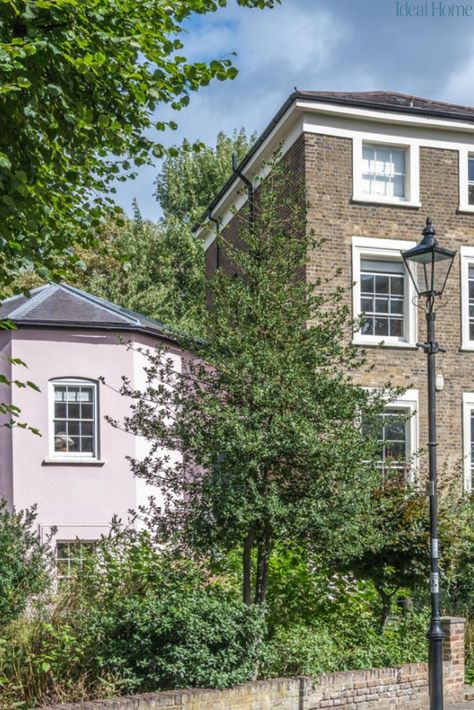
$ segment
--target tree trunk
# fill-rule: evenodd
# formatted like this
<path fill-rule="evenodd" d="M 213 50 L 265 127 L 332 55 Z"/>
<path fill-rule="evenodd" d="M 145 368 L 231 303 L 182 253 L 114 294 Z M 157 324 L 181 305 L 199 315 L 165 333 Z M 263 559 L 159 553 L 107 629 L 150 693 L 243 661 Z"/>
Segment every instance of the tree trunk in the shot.
<path fill-rule="evenodd" d="M 258 543 L 257 569 L 255 591 L 255 604 L 262 604 L 265 602 L 266 598 L 268 583 L 268 570 L 272 544 L 271 533 L 267 526 Z"/>
<path fill-rule="evenodd" d="M 252 552 L 254 541 L 254 532 L 250 531 L 244 541 L 243 554 L 243 603 L 247 605 L 251 605 L 252 567 Z"/>
<path fill-rule="evenodd" d="M 380 587 L 376 585 L 376 588 L 382 602 L 381 617 L 380 631 L 382 634 L 384 630 L 391 611 L 391 604 L 393 593 L 391 594 L 387 593 Z"/>

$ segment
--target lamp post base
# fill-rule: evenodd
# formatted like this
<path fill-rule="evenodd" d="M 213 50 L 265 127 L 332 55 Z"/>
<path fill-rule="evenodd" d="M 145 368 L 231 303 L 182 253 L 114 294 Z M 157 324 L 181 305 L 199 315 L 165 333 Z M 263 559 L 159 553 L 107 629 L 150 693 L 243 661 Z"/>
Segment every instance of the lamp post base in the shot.
<path fill-rule="evenodd" d="M 433 619 L 427 635 L 429 643 L 429 683 L 430 705 L 430 710 L 443 710 L 444 705 L 443 700 L 443 646 L 444 632 L 442 631 L 441 624 L 439 619 Z"/>

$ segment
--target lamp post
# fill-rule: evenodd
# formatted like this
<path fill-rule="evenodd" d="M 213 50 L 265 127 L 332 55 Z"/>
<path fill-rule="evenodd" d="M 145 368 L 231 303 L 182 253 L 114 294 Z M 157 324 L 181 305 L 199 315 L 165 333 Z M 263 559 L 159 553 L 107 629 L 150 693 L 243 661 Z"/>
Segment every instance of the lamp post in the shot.
<path fill-rule="evenodd" d="M 439 595 L 439 559 L 437 485 L 436 399 L 436 386 L 435 357 L 438 352 L 444 352 L 435 340 L 435 299 L 442 296 L 456 252 L 439 247 L 431 218 L 428 217 L 421 242 L 416 246 L 401 253 L 405 264 L 418 296 L 425 298 L 425 311 L 427 326 L 427 343 L 417 344 L 427 355 L 428 384 L 429 470 L 428 492 L 430 503 L 430 508 L 431 614 L 430 627 L 427 634 L 429 645 L 429 676 L 430 710 L 443 710 L 443 642 L 444 634 L 441 627 Z"/>

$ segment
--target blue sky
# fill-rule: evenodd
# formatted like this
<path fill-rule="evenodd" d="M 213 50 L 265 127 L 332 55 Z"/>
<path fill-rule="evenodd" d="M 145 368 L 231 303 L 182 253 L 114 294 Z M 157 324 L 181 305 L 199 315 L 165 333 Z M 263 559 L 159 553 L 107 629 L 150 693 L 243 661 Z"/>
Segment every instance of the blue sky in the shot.
<path fill-rule="evenodd" d="M 186 57 L 197 60 L 225 57 L 236 51 L 235 63 L 240 73 L 234 81 L 216 82 L 193 96 L 188 107 L 173 117 L 179 124 L 178 131 L 167 135 L 166 144 L 179 144 L 183 138 L 199 139 L 212 144 L 219 130 L 229 132 L 243 126 L 250 132 L 261 131 L 293 89 L 354 91 L 391 90 L 474 106 L 474 0 L 444 0 L 445 12 L 452 6 L 473 4 L 471 17 L 432 16 L 432 0 L 427 0 L 428 16 L 414 17 L 397 16 L 397 0 L 283 0 L 278 8 L 263 11 L 240 8 L 231 0 L 228 7 L 213 14 L 191 19 L 184 38 Z M 158 163 L 154 168 L 144 167 L 136 180 L 118 186 L 117 202 L 130 214 L 132 199 L 137 198 L 143 216 L 154 220 L 160 217 L 159 206 L 153 195 L 153 184 L 159 169 Z M 414 0 L 409 4 L 425 6 L 425 0 Z M 160 115 L 165 119 L 171 117 L 167 111 Z"/>

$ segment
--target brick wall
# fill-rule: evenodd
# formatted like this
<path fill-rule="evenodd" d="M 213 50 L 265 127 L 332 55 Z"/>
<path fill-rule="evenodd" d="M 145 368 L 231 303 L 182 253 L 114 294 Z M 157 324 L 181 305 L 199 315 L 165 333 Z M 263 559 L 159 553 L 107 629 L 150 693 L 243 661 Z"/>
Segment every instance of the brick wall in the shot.
<path fill-rule="evenodd" d="M 156 710 L 163 708 L 190 710 L 321 710 L 326 707 L 335 710 L 426 710 L 428 706 L 428 677 L 426 664 L 413 664 L 395 668 L 386 668 L 326 674 L 316 678 L 303 677 L 278 679 L 248 683 L 225 691 L 205 690 L 189 690 L 155 693 L 75 704 L 50 706 L 41 710 Z M 449 702 L 464 700 L 464 618 L 444 618 L 442 624 L 446 637 L 444 643 L 444 678 L 445 700 Z"/>
<path fill-rule="evenodd" d="M 463 245 L 474 246 L 474 214 L 458 214 L 458 153 L 454 150 L 420 147 L 420 196 L 422 208 L 352 203 L 352 139 L 305 133 L 305 172 L 309 207 L 308 222 L 318 236 L 327 239 L 322 247 L 310 255 L 308 278 L 313 281 L 317 275 L 328 276 L 339 266 L 343 272 L 331 285 L 343 285 L 347 290 L 347 303 L 351 305 L 352 259 L 352 236 L 419 241 L 427 214 L 433 218 L 438 237 L 443 246 L 458 251 L 446 289 L 443 305 L 437 316 L 437 339 L 447 352 L 437 357 L 437 370 L 444 375 L 445 387 L 437 396 L 438 422 L 438 449 L 440 476 L 446 470 L 457 471 L 462 459 L 462 391 L 474 391 L 474 379 L 472 375 L 473 353 L 460 351 L 461 335 L 459 248 Z M 419 411 L 420 447 L 424 450 L 427 439 L 426 372 L 426 355 L 415 348 L 367 347 L 368 359 L 374 369 L 359 377 L 359 383 L 368 386 L 382 386 L 389 380 L 395 385 L 419 390 Z M 418 341 L 425 341 L 426 328 L 423 316 L 420 311 L 418 326 Z"/>

